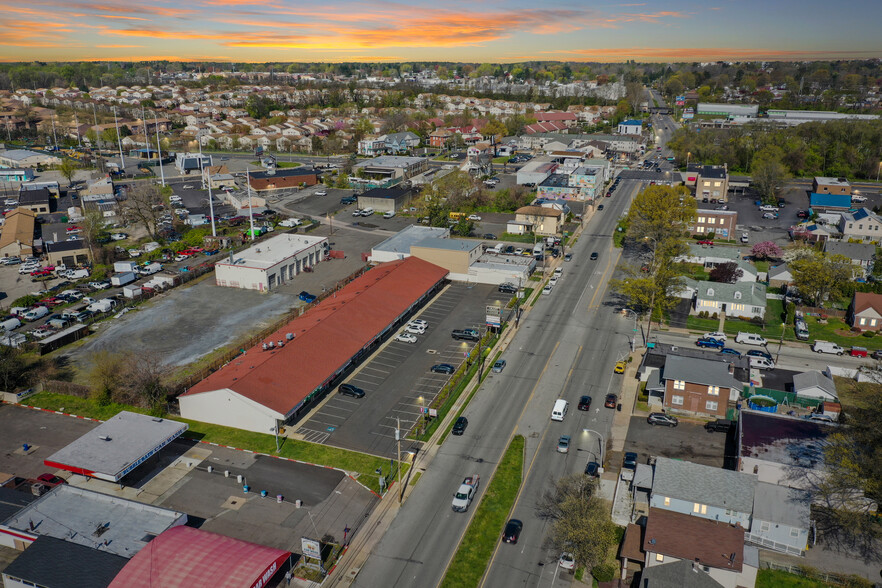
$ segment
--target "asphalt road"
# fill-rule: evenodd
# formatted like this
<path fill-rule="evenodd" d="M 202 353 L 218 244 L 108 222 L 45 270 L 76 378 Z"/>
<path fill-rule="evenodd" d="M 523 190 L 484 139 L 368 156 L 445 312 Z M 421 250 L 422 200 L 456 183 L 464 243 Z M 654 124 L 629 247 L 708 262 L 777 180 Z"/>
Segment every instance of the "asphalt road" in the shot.
<path fill-rule="evenodd" d="M 474 511 L 455 513 L 450 508 L 452 495 L 465 475 L 479 474 L 484 482 L 479 490 L 479 498 L 514 432 L 527 436 L 526 462 L 530 470 L 514 514 L 526 522 L 520 545 L 500 547 L 489 573 L 487 586 L 535 585 L 544 574 L 543 586 L 556 574 L 559 585 L 567 585 L 569 576 L 560 577 L 554 565 L 538 566 L 539 562 L 555 561 L 558 557 L 540 548 L 545 532 L 533 513 L 534 498 L 550 478 L 583 471 L 591 451 L 600 451 L 600 437 L 595 433 L 582 433 L 583 428 L 593 429 L 607 439 L 612 412 L 602 408 L 602 398 L 609 387 L 614 361 L 627 350 L 630 324 L 617 314 L 604 296 L 605 286 L 616 264 L 618 251 L 612 249 L 610 236 L 617 219 L 640 184 L 626 182 L 591 221 L 574 248 L 574 261 L 561 264 L 564 274 L 550 295 L 541 297 L 525 319 L 503 357 L 509 363 L 503 373 L 490 375 L 465 412 L 470 424 L 464 436 L 449 437 L 357 577 L 355 586 L 437 586 Z M 551 423 L 548 418 L 555 399 L 565 396 L 572 404 L 564 423 Z M 557 437 L 564 432 L 573 436 L 572 452 L 566 455 L 556 453 Z M 575 409 L 579 396 L 587 393 L 595 397 L 597 410 L 581 412 Z M 599 251 L 599 260 L 589 261 L 591 251 Z"/>

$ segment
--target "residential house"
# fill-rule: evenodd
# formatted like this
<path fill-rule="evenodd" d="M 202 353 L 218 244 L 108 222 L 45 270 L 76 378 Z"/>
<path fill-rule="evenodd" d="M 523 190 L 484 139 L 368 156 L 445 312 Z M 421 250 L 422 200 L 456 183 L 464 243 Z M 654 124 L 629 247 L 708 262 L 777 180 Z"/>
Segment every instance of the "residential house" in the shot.
<path fill-rule="evenodd" d="M 19 207 L 7 214 L 0 235 L 0 257 L 22 257 L 34 254 L 34 235 L 36 214 L 28 208 Z"/>
<path fill-rule="evenodd" d="M 717 581 L 699 565 L 693 562 L 684 559 L 649 567 L 641 571 L 639 588 L 723 588 L 722 584 Z M 640 553 L 644 555 L 641 548 Z"/>
<path fill-rule="evenodd" d="M 650 507 L 740 526 L 745 529 L 749 528 L 754 501 L 755 478 L 749 474 L 658 456 L 656 460 L 649 503 Z"/>
<path fill-rule="evenodd" d="M 779 288 L 789 286 L 793 281 L 793 275 L 791 269 L 787 263 L 770 268 L 768 275 L 768 286 L 774 288 Z"/>
<path fill-rule="evenodd" d="M 879 331 L 882 327 L 882 294 L 855 292 L 851 303 L 848 309 L 847 320 L 848 324 L 853 328 L 857 328 L 863 331 Z"/>
<path fill-rule="evenodd" d="M 747 542 L 761 547 L 793 555 L 802 556 L 808 548 L 809 535 L 811 526 L 811 494 L 806 491 L 757 481 L 755 485 L 753 509 L 749 530 L 745 537 Z"/>
<path fill-rule="evenodd" d="M 859 267 L 861 276 L 867 275 L 871 270 L 875 259 L 876 249 L 875 245 L 871 244 L 857 243 L 852 243 L 841 241 L 832 241 L 828 240 L 825 244 L 824 251 L 830 255 L 843 255 L 851 260 L 852 264 Z"/>
<path fill-rule="evenodd" d="M 865 239 L 869 239 L 875 241 L 882 239 L 882 218 L 867 208 L 862 208 L 854 212 L 842 212 L 838 226 L 840 232 L 844 239 L 856 238 Z"/>
<path fill-rule="evenodd" d="M 793 392 L 797 394 L 797 397 L 817 399 L 825 401 L 837 402 L 839 401 L 835 383 L 831 376 L 815 369 L 793 375 Z"/>
<path fill-rule="evenodd" d="M 378 137 L 366 137 L 359 141 L 357 149 L 359 154 L 370 157 L 375 157 L 384 153 L 386 146 L 385 135 Z"/>
<path fill-rule="evenodd" d="M 88 182 L 86 188 L 80 192 L 80 196 L 84 201 L 108 199 L 113 198 L 114 192 L 114 186 L 112 180 L 109 175 Z"/>
<path fill-rule="evenodd" d="M 733 375 L 734 369 L 731 365 L 715 361 L 686 357 L 674 356 L 667 358 L 661 377 L 665 388 L 663 406 L 673 411 L 714 416 L 722 418 L 726 415 L 729 401 L 736 401 L 743 386 Z"/>
<path fill-rule="evenodd" d="M 832 177 L 815 177 L 813 181 L 812 188 L 812 193 L 823 194 L 848 195 L 852 195 L 852 187 L 845 177 L 838 178 Z"/>
<path fill-rule="evenodd" d="M 420 145 L 420 137 L 413 132 L 407 131 L 405 132 L 393 133 L 385 136 L 385 149 L 387 153 L 394 154 L 406 154 Z"/>
<path fill-rule="evenodd" d="M 828 241 L 831 238 L 835 238 L 840 236 L 838 228 L 834 226 L 817 223 L 802 223 L 791 227 L 789 231 L 790 235 L 793 240 L 803 240 L 811 243 Z"/>
<path fill-rule="evenodd" d="M 579 123 L 575 113 L 567 112 L 538 112 L 533 115 L 536 119 L 538 123 L 560 123 L 566 128 L 575 127 Z"/>
<path fill-rule="evenodd" d="M 724 313 L 728 316 L 748 319 L 764 317 L 766 307 L 766 287 L 763 283 L 742 281 L 732 284 L 701 281 L 693 281 L 695 288 L 695 300 L 692 315 L 706 310 L 710 315 Z"/>
<path fill-rule="evenodd" d="M 696 181 L 696 190 L 695 194 L 696 198 L 702 201 L 706 198 L 712 201 L 726 202 L 727 200 L 729 178 L 726 166 L 716 166 L 707 165 L 698 167 L 698 173 Z"/>
<path fill-rule="evenodd" d="M 563 211 L 557 209 L 540 206 L 525 206 L 516 210 L 514 224 L 511 222 L 508 223 L 507 231 L 523 234 L 531 232 L 537 235 L 550 236 L 559 235 L 563 225 L 564 219 Z"/>
<path fill-rule="evenodd" d="M 455 135 L 454 131 L 444 128 L 439 128 L 429 134 L 429 145 L 433 147 L 444 147 L 452 140 Z"/>
<path fill-rule="evenodd" d="M 696 568 L 695 573 L 701 571 L 708 574 L 725 588 L 754 587 L 759 564 L 758 552 L 754 547 L 744 545 L 745 530 L 739 526 L 660 509 L 650 509 L 644 534 L 643 549 L 646 554 L 644 567 L 652 575 L 650 568 L 680 561 L 686 561 Z M 684 587 L 694 585 L 685 582 Z"/>
<path fill-rule="evenodd" d="M 643 124 L 641 120 L 632 119 L 623 121 L 618 124 L 617 131 L 619 134 L 626 135 L 641 135 Z"/>
<path fill-rule="evenodd" d="M 709 238 L 731 239 L 735 238 L 738 216 L 736 211 L 698 209 L 695 223 L 690 227 L 690 231 L 694 234 Z"/>

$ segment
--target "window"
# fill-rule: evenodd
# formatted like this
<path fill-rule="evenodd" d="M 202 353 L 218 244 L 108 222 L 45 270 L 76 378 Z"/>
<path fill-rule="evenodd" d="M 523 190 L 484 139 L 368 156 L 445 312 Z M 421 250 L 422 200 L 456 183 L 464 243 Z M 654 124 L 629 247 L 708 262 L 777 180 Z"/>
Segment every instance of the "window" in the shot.
<path fill-rule="evenodd" d="M 717 181 L 714 182 L 714 187 L 721 187 L 721 182 Z"/>
<path fill-rule="evenodd" d="M 707 505 L 698 503 L 694 503 L 693 509 L 693 513 L 698 514 L 707 514 Z"/>
<path fill-rule="evenodd" d="M 718 408 L 718 402 L 714 401 L 707 401 L 706 404 L 706 410 L 709 411 L 716 411 Z"/>
<path fill-rule="evenodd" d="M 702 226 L 697 226 L 696 228 L 696 232 L 699 233 L 699 234 L 704 232 L 704 227 Z"/>
<path fill-rule="evenodd" d="M 795 538 L 799 537 L 800 533 L 799 529 L 791 527 L 790 532 L 790 537 Z"/>
<path fill-rule="evenodd" d="M 742 297 L 742 293 L 738 291 L 737 290 L 734 294 L 734 299 L 736 300 L 740 300 Z"/>
<path fill-rule="evenodd" d="M 870 326 L 876 326 L 876 319 L 870 319 Z"/>
<path fill-rule="evenodd" d="M 734 303 L 730 305 L 729 310 L 732 311 L 740 311 L 744 310 L 744 305 L 742 304 L 734 304 Z"/>
<path fill-rule="evenodd" d="M 706 218 L 702 216 L 698 216 L 700 217 L 697 217 L 697 222 L 700 223 L 705 223 L 706 219 Z"/>
<path fill-rule="evenodd" d="M 763 532 L 769 532 L 770 530 L 770 524 L 771 523 L 763 521 L 765 522 L 761 522 L 760 529 Z"/>
<path fill-rule="evenodd" d="M 684 403 L 684 397 L 679 395 L 673 395 L 671 399 L 671 404 L 674 405 L 682 406 Z"/>
<path fill-rule="evenodd" d="M 666 506 L 670 506 L 671 500 L 670 502 L 670 497 L 665 497 L 664 500 L 664 505 Z"/>
<path fill-rule="evenodd" d="M 864 318 L 860 318 L 859 324 L 862 326 L 866 324 L 866 319 Z"/>
<path fill-rule="evenodd" d="M 720 389 L 719 386 L 708 386 L 708 394 L 711 395 L 715 396 L 719 396 Z"/>
<path fill-rule="evenodd" d="M 674 390 L 685 390 L 685 381 L 679 380 L 674 380 L 673 387 Z"/>
<path fill-rule="evenodd" d="M 858 225 L 858 229 L 861 230 L 863 229 L 863 227 L 862 223 Z"/>
<path fill-rule="evenodd" d="M 708 288 L 707 291 L 707 296 L 712 297 L 715 295 L 714 289 L 712 288 Z"/>
<path fill-rule="evenodd" d="M 656 552 L 655 559 L 658 562 L 663 562 L 664 560 L 664 556 L 661 554 Z"/>
<path fill-rule="evenodd" d="M 709 217 L 708 220 L 708 224 L 712 224 L 711 225 L 716 223 L 716 219 L 711 217 Z"/>

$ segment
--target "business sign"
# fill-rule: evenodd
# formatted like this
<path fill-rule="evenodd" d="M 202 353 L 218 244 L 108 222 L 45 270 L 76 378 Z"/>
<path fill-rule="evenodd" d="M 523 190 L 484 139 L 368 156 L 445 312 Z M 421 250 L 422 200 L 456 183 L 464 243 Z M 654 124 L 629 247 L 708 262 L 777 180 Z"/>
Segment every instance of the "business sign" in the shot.
<path fill-rule="evenodd" d="M 685 96 L 676 96 L 675 101 L 676 99 L 676 104 L 677 106 L 681 106 L 685 105 Z"/>
<path fill-rule="evenodd" d="M 301 539 L 301 547 L 304 557 L 321 560 L 321 553 L 319 541 L 314 540 L 303 537 Z"/>
<path fill-rule="evenodd" d="M 694 112 L 693 108 L 690 107 L 685 110 L 683 114 L 683 118 L 686 119 L 693 119 L 694 117 Z"/>
<path fill-rule="evenodd" d="M 486 325 L 489 327 L 501 327 L 502 307 L 497 305 L 487 305 L 486 308 Z"/>

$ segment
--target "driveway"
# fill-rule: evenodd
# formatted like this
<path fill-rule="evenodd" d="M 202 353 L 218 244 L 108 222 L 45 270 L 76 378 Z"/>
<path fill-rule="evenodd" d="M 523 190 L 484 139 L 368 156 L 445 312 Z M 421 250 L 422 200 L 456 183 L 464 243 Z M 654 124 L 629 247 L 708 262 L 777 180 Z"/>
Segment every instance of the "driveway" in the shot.
<path fill-rule="evenodd" d="M 665 427 L 649 425 L 645 416 L 631 416 L 624 451 L 634 451 L 638 453 L 638 463 L 646 463 L 650 456 L 662 456 L 674 459 L 680 459 L 719 468 L 724 466 L 727 436 L 721 433 L 708 433 L 703 427 L 703 422 L 692 421 L 681 418 L 678 427 Z"/>

